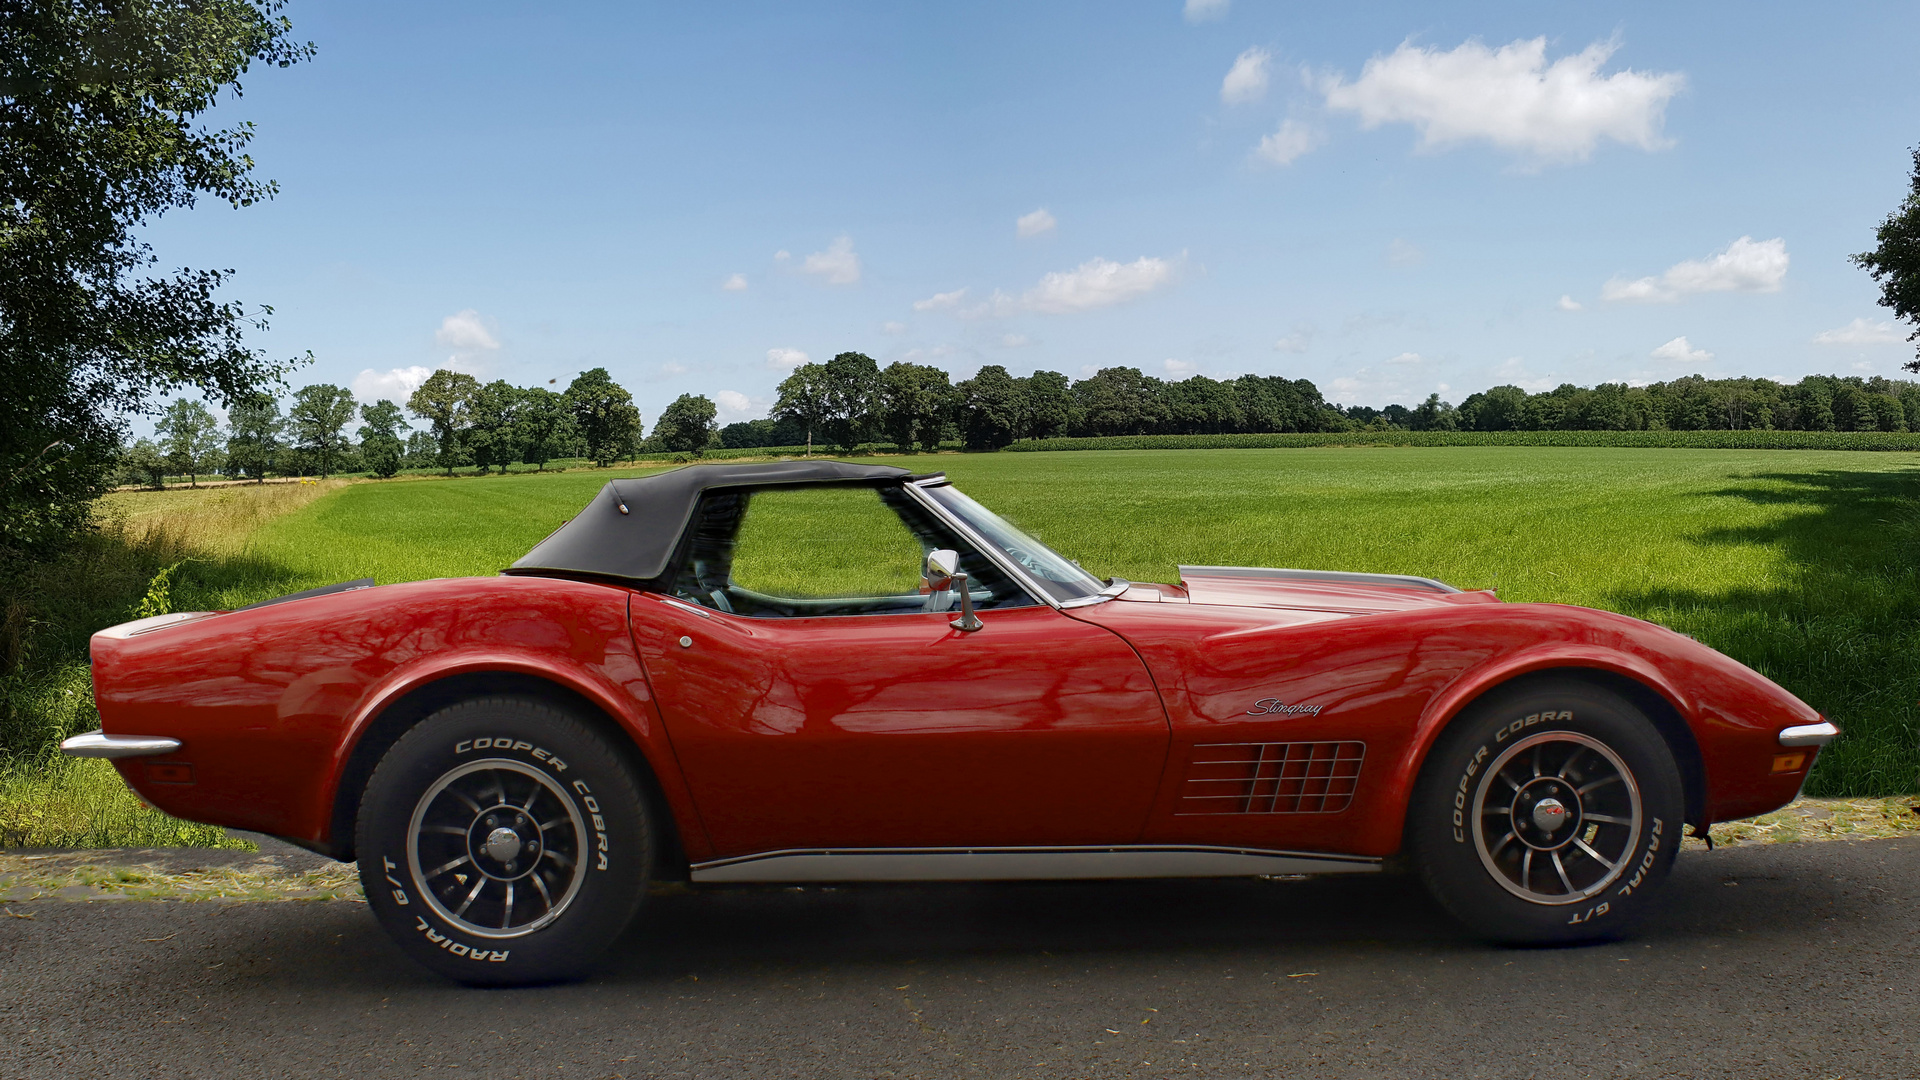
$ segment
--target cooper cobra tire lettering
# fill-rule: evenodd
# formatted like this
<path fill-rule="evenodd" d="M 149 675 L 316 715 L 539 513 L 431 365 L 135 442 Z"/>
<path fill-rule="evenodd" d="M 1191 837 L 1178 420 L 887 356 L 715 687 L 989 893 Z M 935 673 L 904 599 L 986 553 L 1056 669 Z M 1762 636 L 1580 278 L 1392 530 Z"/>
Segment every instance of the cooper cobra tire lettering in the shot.
<path fill-rule="evenodd" d="M 1466 843 L 1465 820 L 1465 808 L 1469 783 L 1488 755 L 1488 748 L 1484 743 L 1468 761 L 1455 793 L 1452 816 L 1452 836 L 1456 843 Z"/>
<path fill-rule="evenodd" d="M 645 896 L 656 845 L 651 803 L 634 749 L 619 729 L 536 698 L 497 696 L 460 701 L 427 716 L 390 746 L 367 781 L 357 824 L 361 877 L 370 910 L 410 957 L 446 977 L 473 985 L 504 986 L 556 982 L 580 977 L 610 957 L 606 944 L 620 937 Z"/>
<path fill-rule="evenodd" d="M 1582 678 L 1530 676 L 1489 692 L 1456 717 L 1430 748 L 1408 807 L 1405 844 L 1414 868 L 1437 901 L 1469 928 L 1491 941 L 1514 945 L 1566 944 L 1617 937 L 1653 910 L 1677 850 L 1675 826 L 1684 813 L 1685 791 L 1673 752 L 1657 727 L 1629 700 Z"/>
<path fill-rule="evenodd" d="M 609 866 L 609 841 L 604 817 L 599 812 L 600 808 L 584 780 L 574 780 L 573 788 L 583 797 L 583 805 L 589 813 L 596 833 L 596 870 L 607 870 Z"/>
<path fill-rule="evenodd" d="M 535 759 L 552 765 L 556 772 L 564 772 L 567 768 L 566 763 L 546 749 L 523 740 L 504 738 L 481 737 L 455 743 L 454 754 L 462 754 L 477 750 L 488 750 L 505 751 L 510 753 L 529 752 Z"/>

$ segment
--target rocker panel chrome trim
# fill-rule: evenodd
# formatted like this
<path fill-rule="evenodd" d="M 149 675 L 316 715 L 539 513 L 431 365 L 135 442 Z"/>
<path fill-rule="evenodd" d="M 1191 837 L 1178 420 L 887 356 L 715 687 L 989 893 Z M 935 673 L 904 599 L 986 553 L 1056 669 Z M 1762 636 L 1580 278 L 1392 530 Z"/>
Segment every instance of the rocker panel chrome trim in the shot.
<path fill-rule="evenodd" d="M 1148 846 L 992 848 L 789 849 L 697 864 L 690 869 L 694 883 L 1014 881 L 1019 880 L 1089 880 L 1143 878 L 1217 877 L 1372 872 L 1380 870 L 1379 858 L 1222 847 Z"/>
<path fill-rule="evenodd" d="M 1268 579 L 1318 581 L 1422 588 L 1448 594 L 1459 593 L 1460 589 L 1434 579 L 1414 576 L 1333 571 L 1273 568 L 1208 566 L 1179 566 L 1182 578 L 1191 576 L 1215 578 Z"/>

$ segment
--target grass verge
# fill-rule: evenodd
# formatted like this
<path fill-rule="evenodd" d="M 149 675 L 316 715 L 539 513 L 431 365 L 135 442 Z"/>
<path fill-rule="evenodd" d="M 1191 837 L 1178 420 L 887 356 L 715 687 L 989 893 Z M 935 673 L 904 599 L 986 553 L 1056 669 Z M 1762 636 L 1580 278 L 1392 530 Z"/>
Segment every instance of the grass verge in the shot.
<path fill-rule="evenodd" d="M 244 864 L 172 870 L 155 863 L 107 863 L 83 854 L 50 853 L 34 855 L 0 854 L 0 903 L 39 900 L 216 900 L 239 901 L 363 899 L 355 866 L 338 863 L 308 871 L 292 871 L 273 865 L 270 859 L 252 867 Z"/>

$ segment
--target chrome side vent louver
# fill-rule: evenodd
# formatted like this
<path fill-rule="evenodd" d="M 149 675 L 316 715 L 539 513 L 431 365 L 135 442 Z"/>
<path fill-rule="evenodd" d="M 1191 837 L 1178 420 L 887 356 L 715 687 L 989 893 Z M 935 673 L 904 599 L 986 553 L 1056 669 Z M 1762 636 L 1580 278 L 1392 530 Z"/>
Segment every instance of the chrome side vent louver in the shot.
<path fill-rule="evenodd" d="M 1335 813 L 1345 810 L 1351 803 L 1364 758 L 1365 743 L 1356 741 L 1208 744 L 1193 746 L 1176 815 L 1205 815 Z"/>

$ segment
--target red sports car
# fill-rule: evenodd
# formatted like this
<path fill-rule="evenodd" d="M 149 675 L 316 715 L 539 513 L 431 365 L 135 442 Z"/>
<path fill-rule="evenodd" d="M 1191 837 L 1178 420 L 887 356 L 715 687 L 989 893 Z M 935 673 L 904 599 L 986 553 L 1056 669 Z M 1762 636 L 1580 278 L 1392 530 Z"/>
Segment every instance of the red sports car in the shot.
<path fill-rule="evenodd" d="M 1506 603 L 1421 577 L 1186 565 L 1177 586 L 1097 579 L 935 476 L 882 466 L 804 461 L 692 467 L 608 484 L 589 506 L 498 577 L 332 586 L 231 611 L 166 615 L 102 630 L 91 641 L 101 731 L 68 740 L 67 753 L 107 757 L 148 803 L 182 818 L 268 833 L 359 866 L 371 909 L 407 952 L 438 972 L 477 985 L 548 981 L 583 974 L 633 919 L 652 882 L 737 883 L 1137 878 L 1371 872 L 1403 853 L 1443 905 L 1482 936 L 1508 943 L 1572 942 L 1619 934 L 1647 909 L 1678 851 L 1683 828 L 1760 814 L 1793 800 L 1833 726 L 1781 687 L 1690 638 L 1620 615 L 1568 606 Z"/>

